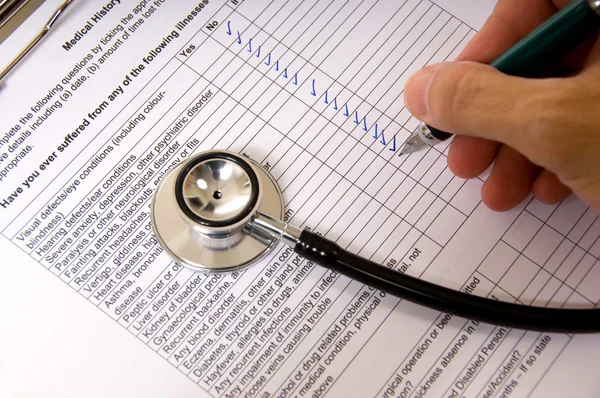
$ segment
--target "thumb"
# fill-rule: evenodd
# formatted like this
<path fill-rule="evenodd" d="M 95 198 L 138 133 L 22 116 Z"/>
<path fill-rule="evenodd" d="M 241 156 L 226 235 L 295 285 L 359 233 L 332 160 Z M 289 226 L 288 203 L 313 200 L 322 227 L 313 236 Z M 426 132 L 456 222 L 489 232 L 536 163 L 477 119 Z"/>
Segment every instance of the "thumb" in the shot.
<path fill-rule="evenodd" d="M 549 114 L 548 98 L 556 94 L 545 80 L 527 79 L 505 75 L 490 66 L 471 62 L 449 62 L 430 66 L 418 72 L 409 79 L 405 88 L 405 103 L 409 111 L 418 119 L 433 127 L 450 133 L 483 138 L 504 143 L 524 153 L 535 144 L 540 117 Z"/>

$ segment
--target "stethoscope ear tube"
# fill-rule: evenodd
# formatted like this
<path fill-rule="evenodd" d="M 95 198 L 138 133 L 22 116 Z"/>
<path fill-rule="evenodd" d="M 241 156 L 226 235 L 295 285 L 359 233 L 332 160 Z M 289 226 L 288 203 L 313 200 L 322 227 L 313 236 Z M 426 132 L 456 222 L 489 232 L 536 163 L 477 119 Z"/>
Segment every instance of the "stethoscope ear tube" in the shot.
<path fill-rule="evenodd" d="M 306 230 L 301 233 L 299 241 L 294 248 L 295 252 L 308 260 L 399 298 L 450 314 L 486 323 L 513 328 L 546 332 L 567 333 L 595 333 L 600 331 L 600 309 L 561 309 L 538 307 L 515 304 L 484 298 L 448 288 L 415 278 L 360 257 L 345 250 L 335 243 L 315 233 Z"/>

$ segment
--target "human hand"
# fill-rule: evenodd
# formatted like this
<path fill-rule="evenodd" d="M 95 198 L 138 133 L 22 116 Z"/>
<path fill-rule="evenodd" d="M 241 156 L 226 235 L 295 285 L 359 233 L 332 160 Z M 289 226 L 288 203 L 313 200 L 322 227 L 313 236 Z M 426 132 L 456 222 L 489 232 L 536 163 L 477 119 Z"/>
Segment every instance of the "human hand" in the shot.
<path fill-rule="evenodd" d="M 517 206 L 531 193 L 544 203 L 557 203 L 574 193 L 595 211 L 600 212 L 600 40 L 590 40 L 567 58 L 560 66 L 572 72 L 569 76 L 535 79 L 527 79 L 505 75 L 487 65 L 563 7 L 569 4 L 571 0 L 499 0 L 492 15 L 455 62 L 432 65 L 413 75 L 405 86 L 405 102 L 410 112 L 418 119 L 436 128 L 455 134 L 448 157 L 450 170 L 461 178 L 474 178 L 481 174 L 494 162 L 493 169 L 482 189 L 483 202 L 490 208 L 497 211 L 505 211 Z"/>

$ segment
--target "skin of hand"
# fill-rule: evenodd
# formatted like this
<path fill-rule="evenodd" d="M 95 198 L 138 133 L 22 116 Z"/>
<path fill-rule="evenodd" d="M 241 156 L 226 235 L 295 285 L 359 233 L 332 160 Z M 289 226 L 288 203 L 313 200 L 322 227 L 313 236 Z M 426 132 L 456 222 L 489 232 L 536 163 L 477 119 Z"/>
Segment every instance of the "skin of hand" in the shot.
<path fill-rule="evenodd" d="M 571 71 L 568 75 L 553 75 L 536 79 L 528 79 L 505 75 L 487 65 L 563 7 L 569 4 L 570 0 L 499 0 L 490 18 L 466 47 L 456 61 L 429 66 L 414 74 L 408 81 L 405 88 L 405 102 L 408 109 L 416 118 L 436 128 L 455 134 L 448 156 L 448 165 L 453 173 L 464 179 L 478 177 L 493 164 L 493 168 L 482 189 L 483 202 L 494 211 L 506 211 L 520 204 L 532 193 L 541 201 L 548 204 L 558 203 L 573 193 L 594 210 L 600 213 L 600 39 L 592 38 L 567 57 L 559 67 Z"/>

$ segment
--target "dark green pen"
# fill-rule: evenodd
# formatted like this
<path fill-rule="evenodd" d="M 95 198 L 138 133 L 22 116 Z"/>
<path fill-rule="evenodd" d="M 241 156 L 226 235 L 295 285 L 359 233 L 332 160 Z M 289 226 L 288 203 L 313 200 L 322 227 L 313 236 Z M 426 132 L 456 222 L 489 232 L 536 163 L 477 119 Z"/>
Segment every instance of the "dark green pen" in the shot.
<path fill-rule="evenodd" d="M 554 64 L 563 58 L 600 29 L 600 0 L 575 0 L 535 30 L 490 64 L 497 69 L 505 74 L 522 77 L 536 77 L 542 74 L 549 66 Z M 424 147 L 442 142 L 452 137 L 451 134 L 421 123 L 417 129 L 406 142 L 401 150 L 400 155 L 414 152 Z"/>

